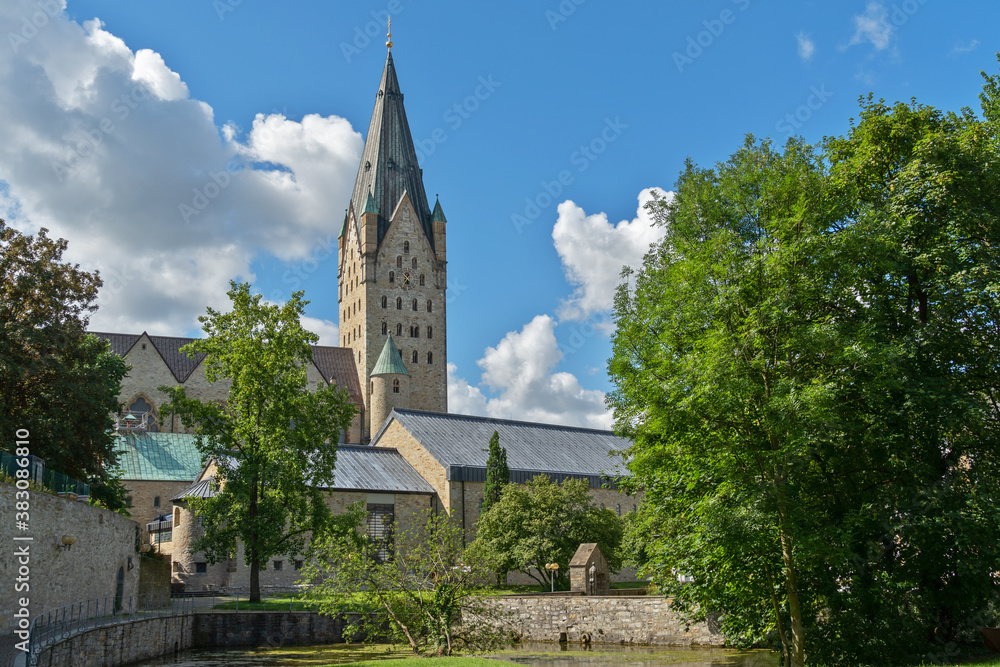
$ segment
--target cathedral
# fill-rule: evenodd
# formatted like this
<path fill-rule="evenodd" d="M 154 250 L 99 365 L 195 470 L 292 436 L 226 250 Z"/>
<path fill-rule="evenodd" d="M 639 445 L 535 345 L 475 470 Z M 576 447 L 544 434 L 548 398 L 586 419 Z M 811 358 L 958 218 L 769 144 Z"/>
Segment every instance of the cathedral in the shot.
<path fill-rule="evenodd" d="M 473 539 L 483 497 L 488 441 L 495 430 L 507 451 L 512 483 L 522 483 L 543 472 L 557 481 L 569 478 L 587 479 L 594 500 L 620 514 L 635 511 L 637 499 L 616 490 L 618 461 L 611 453 L 628 445 L 609 431 L 450 414 L 447 407 L 446 220 L 440 201 L 429 204 L 403 104 L 402 95 L 390 47 L 376 94 L 374 108 L 349 206 L 340 227 L 338 245 L 339 347 L 315 346 L 307 373 L 310 385 L 333 384 L 345 388 L 357 408 L 356 418 L 339 443 L 334 483 L 324 490 L 334 513 L 360 501 L 369 511 L 368 532 L 381 540 L 392 532 L 385 527 L 413 522 L 426 510 L 445 511 L 460 520 L 467 540 Z M 158 413 L 167 398 L 157 387 L 178 384 L 194 399 L 223 402 L 228 398 L 227 382 L 208 383 L 201 357 L 190 358 L 179 350 L 192 339 L 151 335 L 93 332 L 131 365 L 119 396 L 125 410 L 118 417 L 120 473 L 129 493 L 132 517 L 145 526 L 144 539 L 171 561 L 172 583 L 178 590 L 220 590 L 246 587 L 250 575 L 239 553 L 225 563 L 210 564 L 192 545 L 199 535 L 199 523 L 186 506 L 189 499 L 214 495 L 212 462 L 202 460 L 195 438 L 175 417 Z M 295 584 L 302 555 L 290 554 L 270 562 L 261 575 L 262 585 L 277 587 Z"/>

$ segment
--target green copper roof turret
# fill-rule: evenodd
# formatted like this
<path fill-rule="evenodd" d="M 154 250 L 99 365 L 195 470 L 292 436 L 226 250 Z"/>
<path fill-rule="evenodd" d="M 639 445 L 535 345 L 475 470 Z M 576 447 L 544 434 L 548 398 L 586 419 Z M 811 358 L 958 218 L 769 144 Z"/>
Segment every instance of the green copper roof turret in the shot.
<path fill-rule="evenodd" d="M 441 206 L 439 200 L 436 200 L 435 206 L 432 215 L 432 222 L 447 222 L 445 215 Z"/>
<path fill-rule="evenodd" d="M 365 207 L 364 209 L 364 213 L 371 213 L 378 214 L 378 207 L 372 194 L 371 189 L 369 189 Z"/>
<path fill-rule="evenodd" d="M 371 373 L 371 376 L 377 376 L 395 374 L 409 376 L 398 349 L 395 344 L 391 334 L 389 334 L 388 338 L 376 363 Z"/>
<path fill-rule="evenodd" d="M 348 213 L 345 209 L 345 216 L 343 221 L 342 226 L 338 235 L 338 239 L 344 237 L 347 228 L 348 220 Z"/>

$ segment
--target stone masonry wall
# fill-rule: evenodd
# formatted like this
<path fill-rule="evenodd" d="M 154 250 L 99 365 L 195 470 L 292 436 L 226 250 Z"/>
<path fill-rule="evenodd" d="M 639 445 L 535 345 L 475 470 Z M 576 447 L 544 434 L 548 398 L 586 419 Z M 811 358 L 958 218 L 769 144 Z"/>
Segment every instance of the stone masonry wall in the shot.
<path fill-rule="evenodd" d="M 157 481 L 123 480 L 123 484 L 128 490 L 128 494 L 131 498 L 129 512 L 132 519 L 139 522 L 144 532 L 147 523 L 159 516 L 170 513 L 172 508 L 171 499 L 192 486 L 193 480 L 177 481 Z M 154 499 L 160 497 L 160 503 L 158 507 L 154 505 Z"/>
<path fill-rule="evenodd" d="M 192 647 L 193 628 L 198 615 L 187 615 L 149 619 L 103 627 L 75 635 L 66 640 L 53 645 L 40 652 L 37 663 L 38 667 L 113 667 L 172 653 Z"/>
<path fill-rule="evenodd" d="M 124 571 L 124 599 L 138 595 L 139 555 L 135 549 L 135 532 L 138 524 L 127 517 L 105 509 L 35 490 L 28 490 L 29 511 L 28 530 L 20 531 L 15 529 L 16 487 L 0 482 L 0 574 L 0 629 L 6 630 L 13 627 L 19 599 L 25 596 L 29 601 L 28 609 L 32 617 L 62 606 L 85 600 L 114 597 L 119 567 Z M 14 551 L 26 545 L 29 549 L 28 581 L 16 582 L 21 565 Z M 60 538 L 67 534 L 78 538 L 70 549 L 63 549 Z M 31 541 L 14 541 L 14 536 L 31 537 Z M 28 590 L 16 590 L 14 585 L 28 585 Z"/>
<path fill-rule="evenodd" d="M 562 634 L 570 642 L 588 641 L 602 643 L 690 646 L 725 646 L 725 638 L 707 624 L 686 624 L 672 611 L 670 598 L 661 597 L 541 595 L 537 596 L 505 596 L 494 598 L 496 604 L 511 614 L 525 639 L 545 641 L 559 641 Z"/>

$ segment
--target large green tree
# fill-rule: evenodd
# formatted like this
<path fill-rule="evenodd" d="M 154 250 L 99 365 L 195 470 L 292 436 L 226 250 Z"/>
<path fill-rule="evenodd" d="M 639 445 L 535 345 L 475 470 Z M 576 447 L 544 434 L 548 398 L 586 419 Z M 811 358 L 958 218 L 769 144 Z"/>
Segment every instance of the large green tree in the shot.
<path fill-rule="evenodd" d="M 620 569 L 619 547 L 623 532 L 621 521 L 613 511 L 598 506 L 590 496 L 588 481 L 579 479 L 567 479 L 558 485 L 546 475 L 540 474 L 526 484 L 509 484 L 504 487 L 500 500 L 482 513 L 477 524 L 476 539 L 470 547 L 470 553 L 491 564 L 494 571 L 505 572 L 520 571 L 544 586 L 549 584 L 545 564 L 559 563 L 559 587 L 568 589 L 568 563 L 581 543 L 598 542 L 613 571 Z"/>
<path fill-rule="evenodd" d="M 673 201 L 655 201 L 650 209 L 667 234 L 617 294 L 615 348 L 609 367 L 617 388 L 610 396 L 619 432 L 633 440 L 629 465 L 648 494 L 644 524 L 656 535 L 648 567 L 659 585 L 693 616 L 723 611 L 723 630 L 743 644 L 778 636 L 787 665 L 803 665 L 807 659 L 882 663 L 948 655 L 982 623 L 992 600 L 1000 534 L 996 513 L 998 438 L 996 338 L 1000 217 L 997 127 L 997 83 L 990 78 L 984 97 L 987 121 L 919 106 L 867 101 L 847 136 L 828 140 L 824 155 L 794 139 L 782 151 L 752 139 L 715 170 L 686 164 Z"/>
<path fill-rule="evenodd" d="M 251 601 L 260 601 L 259 568 L 274 555 L 303 553 L 309 538 L 325 530 L 332 518 L 320 489 L 332 483 L 339 433 L 348 428 L 356 410 L 345 391 L 334 385 L 308 386 L 306 370 L 317 336 L 302 327 L 300 321 L 305 304 L 299 291 L 284 305 L 269 305 L 250 292 L 250 285 L 231 283 L 232 312 L 221 313 L 209 308 L 207 315 L 200 317 L 206 337 L 181 348 L 190 355 L 203 354 L 207 381 L 230 383 L 228 399 L 222 404 L 189 398 L 182 387 L 161 387 L 171 398 L 160 412 L 179 414 L 186 426 L 195 426 L 202 454 L 217 465 L 215 497 L 192 501 L 192 509 L 201 516 L 205 534 L 194 545 L 214 564 L 232 556 L 241 542 L 250 572 Z"/>
<path fill-rule="evenodd" d="M 124 508 L 124 489 L 107 471 L 113 468 L 117 459 L 112 432 L 113 414 L 119 412 L 120 383 L 127 370 L 127 364 L 110 350 L 107 343 L 85 333 L 89 317 L 96 309 L 97 292 L 102 283 L 99 276 L 61 260 L 68 242 L 49 238 L 44 228 L 33 236 L 22 234 L 0 220 L 0 437 L 6 443 L 12 442 L 17 429 L 28 429 L 31 453 L 45 460 L 47 467 L 92 484 L 92 496 L 112 509 Z"/>

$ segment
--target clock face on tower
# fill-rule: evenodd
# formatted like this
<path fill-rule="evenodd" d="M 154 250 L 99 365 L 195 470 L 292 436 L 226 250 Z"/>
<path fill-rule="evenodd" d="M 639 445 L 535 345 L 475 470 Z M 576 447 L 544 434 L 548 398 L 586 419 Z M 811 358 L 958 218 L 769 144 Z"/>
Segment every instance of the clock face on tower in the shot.
<path fill-rule="evenodd" d="M 411 289 L 412 285 L 411 275 L 409 271 L 403 271 L 401 285 L 404 290 Z"/>

